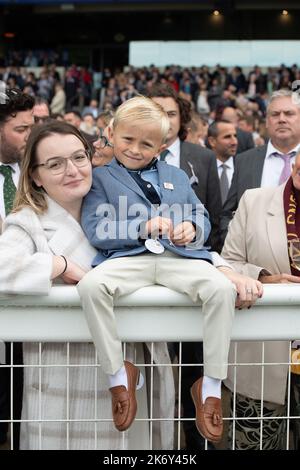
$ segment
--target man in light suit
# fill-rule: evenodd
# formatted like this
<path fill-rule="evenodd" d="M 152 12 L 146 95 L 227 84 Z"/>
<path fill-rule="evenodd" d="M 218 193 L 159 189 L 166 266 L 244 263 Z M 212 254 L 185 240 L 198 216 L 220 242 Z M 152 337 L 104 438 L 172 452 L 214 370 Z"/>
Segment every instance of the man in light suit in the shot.
<path fill-rule="evenodd" d="M 26 142 L 32 126 L 34 122 L 33 114 L 34 98 L 21 92 L 17 89 L 7 89 L 3 88 L 0 93 L 0 231 L 1 229 L 2 221 L 11 209 L 13 198 L 13 192 L 18 183 L 20 170 L 19 165 L 23 155 Z M 10 368 L 0 368 L 0 420 L 10 419 Z M 15 368 L 13 377 L 14 413 L 14 419 L 20 419 L 21 415 L 23 380 L 23 372 L 22 368 Z M 22 349 L 20 343 L 14 343 L 13 364 L 22 364 Z M 5 443 L 7 439 L 8 423 L 0 423 L 0 443 Z M 14 426 L 14 449 L 18 449 L 19 443 L 19 430 L 20 426 L 17 422 Z M 5 348 L 6 364 L 11 364 L 10 343 L 6 343 Z M 9 171 L 10 175 L 4 176 L 7 168 Z"/>
<path fill-rule="evenodd" d="M 223 250 L 222 255 L 231 265 L 237 271 L 265 283 L 300 283 L 300 272 L 289 257 L 288 244 L 295 235 L 300 239 L 300 155 L 298 152 L 292 174 L 292 178 L 278 187 L 269 187 L 247 190 L 241 198 L 238 209 L 230 225 Z M 264 370 L 263 395 L 265 415 L 276 417 L 277 421 L 270 420 L 263 423 L 263 449 L 277 450 L 282 448 L 282 438 L 286 440 L 284 421 L 278 419 L 286 413 L 285 406 L 287 385 L 289 349 L 289 342 L 279 341 L 266 341 L 264 345 L 264 363 L 278 363 L 278 365 L 268 365 Z M 240 366 L 236 370 L 237 416 L 241 418 L 247 408 L 247 416 L 260 416 L 260 404 L 262 389 L 261 366 L 254 367 Z M 237 421 L 236 426 L 236 449 L 257 450 L 260 446 L 260 428 L 259 424 L 252 422 L 253 428 L 249 423 L 245 426 L 243 421 Z M 242 342 L 237 348 L 237 358 L 234 358 L 234 351 L 231 350 L 229 362 L 248 363 L 259 363 L 262 359 L 262 347 L 260 343 L 254 342 Z M 293 384 L 299 388 L 299 382 L 294 376 L 292 380 L 291 392 L 292 396 L 291 415 L 299 415 L 299 400 L 294 392 Z M 233 392 L 235 379 L 234 367 L 230 368 L 226 384 Z M 297 430 L 294 434 L 295 448 L 300 449 L 300 424 L 292 420 Z M 244 410 L 240 415 L 239 409 Z M 288 205 L 291 200 L 293 205 Z M 297 406 L 292 406 L 298 401 Z"/>
<path fill-rule="evenodd" d="M 240 199 L 246 189 L 261 187 L 273 187 L 284 181 L 284 176 L 289 174 L 287 166 L 291 167 L 295 160 L 295 155 L 300 146 L 300 108 L 299 103 L 293 101 L 292 91 L 284 90 L 279 90 L 272 94 L 267 110 L 266 123 L 270 139 L 267 145 L 261 146 L 240 154 L 235 157 L 235 168 L 233 177 L 227 200 L 224 205 L 221 216 L 220 227 L 222 242 L 224 243 L 228 228 L 228 225 L 238 205 Z"/>

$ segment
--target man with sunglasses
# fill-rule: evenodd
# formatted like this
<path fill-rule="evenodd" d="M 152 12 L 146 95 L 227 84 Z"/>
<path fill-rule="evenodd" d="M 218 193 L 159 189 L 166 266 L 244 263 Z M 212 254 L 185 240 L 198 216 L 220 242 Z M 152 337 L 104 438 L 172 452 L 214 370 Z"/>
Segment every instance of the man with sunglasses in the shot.
<path fill-rule="evenodd" d="M 11 210 L 20 172 L 19 165 L 23 155 L 26 142 L 34 122 L 33 113 L 34 99 L 30 96 L 23 93 L 17 89 L 7 89 L 4 82 L 0 82 L 0 200 L 0 234 L 1 232 L 1 222 L 8 214 Z M 0 444 L 6 443 L 7 439 L 8 423 L 1 420 L 7 420 L 11 419 L 10 412 L 10 400 L 11 392 L 10 388 L 11 376 L 11 372 L 9 367 L 0 369 Z M 13 419 L 21 419 L 23 381 L 23 369 L 20 367 L 15 367 L 13 374 Z M 0 361 L 2 364 L 5 358 L 5 364 L 11 364 L 11 347 L 10 343 L 5 343 L 5 349 L 3 343 L 0 343 Z M 14 343 L 12 361 L 14 365 L 22 365 L 22 347 L 21 343 Z M 18 422 L 13 425 L 13 448 L 18 450 L 19 444 L 19 432 L 20 426 Z"/>

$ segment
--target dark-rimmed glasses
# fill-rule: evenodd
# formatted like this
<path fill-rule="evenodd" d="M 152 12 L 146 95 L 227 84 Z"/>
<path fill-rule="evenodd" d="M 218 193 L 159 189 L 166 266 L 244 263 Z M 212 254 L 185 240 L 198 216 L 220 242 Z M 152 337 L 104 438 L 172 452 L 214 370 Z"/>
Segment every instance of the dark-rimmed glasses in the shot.
<path fill-rule="evenodd" d="M 100 149 L 104 149 L 107 145 L 109 147 L 113 147 L 112 143 L 110 142 L 106 136 L 102 135 L 103 136 L 100 136 L 98 140 L 99 141 L 99 145 L 98 143 Z"/>
<path fill-rule="evenodd" d="M 74 165 L 79 168 L 87 165 L 90 161 L 90 157 L 88 153 L 83 151 L 82 153 L 77 153 L 66 158 L 62 157 L 53 157 L 48 159 L 45 163 L 33 165 L 33 169 L 40 167 L 44 167 L 48 170 L 54 175 L 61 174 L 65 172 L 67 168 L 67 163 L 70 159 Z"/>
<path fill-rule="evenodd" d="M 34 116 L 33 115 L 35 124 L 40 124 L 48 122 L 51 122 L 51 117 L 49 116 Z"/>

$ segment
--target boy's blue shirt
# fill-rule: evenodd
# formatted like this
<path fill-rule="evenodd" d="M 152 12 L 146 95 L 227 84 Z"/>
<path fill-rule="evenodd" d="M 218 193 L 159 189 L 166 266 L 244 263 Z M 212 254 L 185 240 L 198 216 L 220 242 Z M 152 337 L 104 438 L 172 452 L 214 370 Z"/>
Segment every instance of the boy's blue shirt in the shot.
<path fill-rule="evenodd" d="M 211 228 L 208 213 L 191 188 L 188 177 L 182 170 L 162 162 L 157 162 L 157 172 L 151 174 L 151 182 L 154 186 L 159 185 L 161 204 L 158 209 L 154 208 L 146 197 L 142 190 L 125 168 L 119 165 L 114 158 L 109 164 L 102 167 L 98 167 L 93 170 L 93 181 L 91 190 L 84 199 L 82 210 L 81 223 L 84 231 L 91 244 L 99 251 L 91 266 L 95 266 L 108 259 L 127 256 L 132 256 L 148 252 L 141 237 L 140 229 L 142 223 L 157 215 L 168 217 L 172 218 L 174 226 L 185 220 L 190 220 L 202 234 L 202 240 L 197 249 L 190 249 L 173 245 L 168 239 L 159 239 L 166 249 L 178 255 L 189 258 L 204 259 L 211 262 L 211 256 L 204 245 L 209 235 Z M 183 208 L 185 204 L 189 209 L 179 220 L 174 220 L 174 212 L 168 213 L 169 208 Z M 154 212 L 163 208 L 163 212 Z M 141 213 L 137 214 L 138 209 L 142 209 Z M 148 177 L 145 173 L 144 178 Z"/>

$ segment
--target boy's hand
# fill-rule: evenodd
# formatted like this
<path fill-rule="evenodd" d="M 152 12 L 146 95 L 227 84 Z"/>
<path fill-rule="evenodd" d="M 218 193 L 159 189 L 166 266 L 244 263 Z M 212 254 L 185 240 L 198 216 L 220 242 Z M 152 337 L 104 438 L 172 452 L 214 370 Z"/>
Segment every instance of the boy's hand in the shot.
<path fill-rule="evenodd" d="M 149 220 L 145 225 L 145 227 L 146 233 L 151 235 L 151 237 L 155 237 L 161 235 L 167 235 L 168 238 L 171 238 L 173 231 L 173 225 L 171 219 L 166 218 L 158 216 L 154 218 Z"/>
<path fill-rule="evenodd" d="M 196 231 L 194 225 L 190 222 L 188 220 L 177 225 L 174 230 L 172 235 L 171 240 L 174 244 L 175 245 L 182 246 L 186 245 L 191 242 L 192 242 L 196 234 Z"/>

